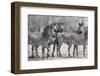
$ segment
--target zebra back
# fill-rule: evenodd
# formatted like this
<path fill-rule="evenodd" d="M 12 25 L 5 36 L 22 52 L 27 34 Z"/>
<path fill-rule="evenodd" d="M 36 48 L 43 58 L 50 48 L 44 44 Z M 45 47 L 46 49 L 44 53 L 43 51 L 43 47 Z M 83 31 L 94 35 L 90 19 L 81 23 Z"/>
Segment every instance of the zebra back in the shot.
<path fill-rule="evenodd" d="M 85 40 L 84 35 L 76 34 L 78 33 L 72 33 L 65 32 L 61 33 L 58 33 L 57 37 L 59 42 L 62 43 L 67 43 L 69 45 L 73 44 L 77 45 L 81 45 L 84 44 Z"/>

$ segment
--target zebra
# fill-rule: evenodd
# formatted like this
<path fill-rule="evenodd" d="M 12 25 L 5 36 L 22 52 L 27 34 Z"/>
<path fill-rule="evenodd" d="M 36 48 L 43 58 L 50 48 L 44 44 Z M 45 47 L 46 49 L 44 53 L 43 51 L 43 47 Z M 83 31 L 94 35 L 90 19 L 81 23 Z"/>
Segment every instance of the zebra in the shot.
<path fill-rule="evenodd" d="M 43 32 L 39 32 L 29 33 L 28 38 L 29 36 L 29 42 L 32 46 L 32 57 L 34 58 L 35 57 L 34 54 L 34 47 L 36 52 L 37 57 L 39 57 L 37 48 L 39 48 L 37 47 L 41 45 L 42 47 L 42 58 L 46 57 L 45 56 L 44 54 L 45 48 L 48 50 L 47 55 L 47 59 L 50 55 L 49 54 L 49 47 L 48 42 L 49 44 L 49 39 L 54 37 L 55 36 L 53 31 L 52 28 L 53 30 L 52 26 L 48 25 L 44 28 Z"/>
<path fill-rule="evenodd" d="M 60 32 L 60 33 L 63 32 L 64 29 L 63 24 L 64 26 L 64 22 L 55 22 L 57 23 L 52 23 L 54 30 L 53 28 L 55 35 L 55 40 L 52 41 L 52 38 L 51 40 L 49 44 L 49 45 L 53 44 L 53 46 L 52 57 L 54 57 L 54 54 L 55 50 L 57 47 L 58 42 L 57 37 L 57 33 Z M 57 55 L 58 56 L 59 56 L 58 52 Z M 61 54 L 60 55 L 61 57 Z"/>
<path fill-rule="evenodd" d="M 85 52 L 88 39 L 88 27 L 85 27 L 84 30 L 85 30 L 83 34 L 83 36 L 84 34 L 83 39 L 84 37 L 83 42 L 81 42 L 76 45 L 74 45 L 73 56 L 75 56 L 75 51 L 76 49 L 76 53 L 78 57 L 78 45 L 83 45 L 83 55 L 85 58 Z M 79 28 L 79 30 L 80 30 L 80 29 Z"/>
<path fill-rule="evenodd" d="M 68 54 L 70 57 L 70 49 L 74 43 L 74 49 L 73 56 L 75 52 L 75 48 L 77 51 L 78 52 L 78 45 L 81 45 L 79 44 L 84 45 L 82 44 L 87 45 L 85 44 L 87 40 L 86 37 L 87 39 L 87 34 L 84 34 L 88 31 L 86 30 L 85 29 L 83 33 L 83 27 L 84 23 L 79 23 L 78 31 L 76 32 L 69 33 L 67 32 L 58 33 L 57 35 L 58 43 L 57 47 L 58 45 L 57 50 L 59 53 L 60 55 L 60 50 L 62 43 L 64 43 L 68 44 Z M 78 55 L 78 53 L 76 54 Z"/>

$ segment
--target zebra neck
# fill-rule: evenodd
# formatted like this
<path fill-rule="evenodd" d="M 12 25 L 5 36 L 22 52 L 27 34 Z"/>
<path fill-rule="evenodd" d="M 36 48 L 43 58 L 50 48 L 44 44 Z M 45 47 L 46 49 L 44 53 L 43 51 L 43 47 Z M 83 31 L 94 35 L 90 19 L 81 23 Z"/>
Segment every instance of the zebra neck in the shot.
<path fill-rule="evenodd" d="M 42 34 L 42 38 L 46 40 L 50 39 L 49 38 L 49 34 L 45 32 Z"/>

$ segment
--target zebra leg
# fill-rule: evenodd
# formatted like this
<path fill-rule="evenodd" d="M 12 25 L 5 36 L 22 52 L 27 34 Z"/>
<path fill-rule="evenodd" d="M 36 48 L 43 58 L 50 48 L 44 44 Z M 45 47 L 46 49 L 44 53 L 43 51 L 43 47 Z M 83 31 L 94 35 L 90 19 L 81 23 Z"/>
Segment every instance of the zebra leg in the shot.
<path fill-rule="evenodd" d="M 59 56 L 62 57 L 60 50 L 59 51 Z"/>
<path fill-rule="evenodd" d="M 59 57 L 59 47 L 57 47 L 57 57 Z"/>
<path fill-rule="evenodd" d="M 83 48 L 83 55 L 85 58 L 85 51 L 86 45 L 84 45 Z"/>
<path fill-rule="evenodd" d="M 44 52 L 45 50 L 43 46 L 42 49 L 42 57 L 44 60 L 45 57 Z"/>
<path fill-rule="evenodd" d="M 73 55 L 75 58 L 75 51 L 76 45 L 74 45 Z"/>
<path fill-rule="evenodd" d="M 70 58 L 70 49 L 72 45 L 69 45 L 68 48 L 68 55 Z"/>
<path fill-rule="evenodd" d="M 76 55 L 79 56 L 78 53 L 78 46 L 76 44 Z"/>
<path fill-rule="evenodd" d="M 57 46 L 57 57 L 59 57 L 60 46 Z"/>
<path fill-rule="evenodd" d="M 37 57 L 39 58 L 38 52 L 37 48 L 38 50 L 38 46 L 36 46 L 35 49 Z"/>
<path fill-rule="evenodd" d="M 54 43 L 52 55 L 52 57 L 54 57 L 55 45 L 57 44 Z"/>
<path fill-rule="evenodd" d="M 60 50 L 62 43 L 63 42 L 58 42 L 57 45 L 57 56 L 59 57 L 60 56 L 61 57 L 62 56 Z"/>
<path fill-rule="evenodd" d="M 34 58 L 34 46 L 32 46 L 32 58 Z"/>
<path fill-rule="evenodd" d="M 50 51 L 48 47 L 47 50 L 47 58 L 51 56 L 49 55 L 50 53 L 49 54 Z"/>
<path fill-rule="evenodd" d="M 61 46 L 60 45 L 58 52 L 59 52 L 59 56 L 62 57 L 60 49 Z"/>

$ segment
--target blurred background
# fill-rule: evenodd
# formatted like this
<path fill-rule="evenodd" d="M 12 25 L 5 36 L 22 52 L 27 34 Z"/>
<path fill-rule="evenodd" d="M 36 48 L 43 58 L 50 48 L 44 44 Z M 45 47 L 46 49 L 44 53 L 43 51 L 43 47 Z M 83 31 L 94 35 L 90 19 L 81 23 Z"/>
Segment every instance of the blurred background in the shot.
<path fill-rule="evenodd" d="M 85 26 L 88 26 L 88 17 L 84 17 L 70 16 L 57 16 L 43 15 L 28 15 L 28 22 L 29 32 L 43 31 L 43 28 L 46 26 L 51 24 L 52 23 L 64 23 L 63 28 L 64 26 L 64 31 L 68 32 L 72 32 L 73 30 L 77 30 L 78 24 L 83 22 Z"/>

